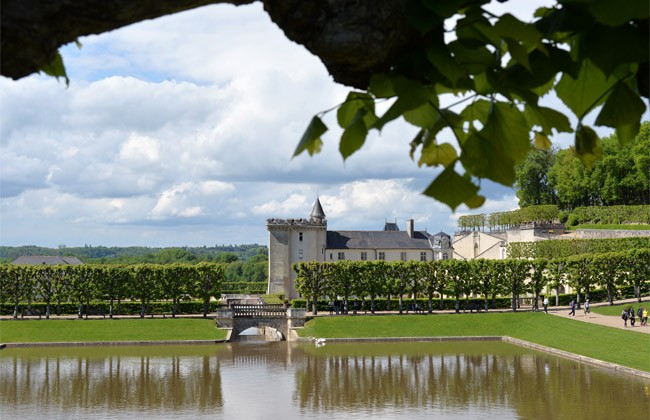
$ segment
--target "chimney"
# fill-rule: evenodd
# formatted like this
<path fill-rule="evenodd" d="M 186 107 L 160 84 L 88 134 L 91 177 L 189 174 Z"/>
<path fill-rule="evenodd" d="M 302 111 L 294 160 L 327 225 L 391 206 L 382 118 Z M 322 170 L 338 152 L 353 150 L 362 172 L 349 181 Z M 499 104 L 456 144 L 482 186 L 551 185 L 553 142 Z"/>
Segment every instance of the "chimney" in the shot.
<path fill-rule="evenodd" d="M 410 238 L 413 238 L 414 234 L 414 223 L 413 219 L 408 219 L 407 222 L 407 232 Z"/>

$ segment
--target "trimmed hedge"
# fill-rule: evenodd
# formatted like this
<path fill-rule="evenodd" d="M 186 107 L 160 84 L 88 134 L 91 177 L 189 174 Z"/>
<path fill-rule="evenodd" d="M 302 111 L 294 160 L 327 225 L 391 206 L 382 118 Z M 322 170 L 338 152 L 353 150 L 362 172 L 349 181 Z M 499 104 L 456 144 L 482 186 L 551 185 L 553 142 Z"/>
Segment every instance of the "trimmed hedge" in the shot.
<path fill-rule="evenodd" d="M 355 308 L 354 304 L 357 304 L 356 309 L 358 311 L 369 312 L 371 301 L 368 299 L 363 300 L 359 299 L 350 299 L 348 306 L 348 312 L 351 313 Z M 492 299 L 488 299 L 488 309 L 500 309 L 511 308 L 511 299 L 501 297 L 496 299 L 496 306 L 492 307 Z M 468 302 L 471 306 L 479 305 L 482 311 L 484 307 L 484 300 L 480 298 L 473 298 L 469 299 L 459 299 L 460 310 L 464 309 Z M 375 307 L 375 311 L 387 311 L 387 300 L 383 298 L 378 298 L 374 300 Z M 455 299 L 443 299 L 443 310 L 454 310 L 456 302 Z M 329 300 L 319 300 L 317 306 L 318 311 L 325 312 L 329 312 Z M 426 312 L 428 309 L 428 298 L 419 298 L 414 300 L 420 308 Z M 291 306 L 297 308 L 305 308 L 306 304 L 306 299 L 295 299 L 291 301 Z M 391 299 L 390 311 L 399 311 L 399 303 L 398 299 Z M 413 299 L 403 299 L 403 310 L 406 311 L 414 301 Z M 440 310 L 440 299 L 432 299 L 433 311 Z M 309 309 L 311 311 L 311 303 Z"/>
<path fill-rule="evenodd" d="M 122 301 L 118 307 L 117 302 L 114 303 L 114 316 L 127 315 L 140 315 L 141 311 L 141 303 L 134 301 Z M 182 301 L 177 304 L 177 314 L 203 314 L 203 301 Z M 150 302 L 147 307 L 146 311 L 146 315 L 157 314 L 172 314 L 172 301 L 161 301 L 159 302 Z M 107 317 L 109 314 L 109 303 L 104 301 L 97 301 L 90 304 L 91 313 L 100 313 L 102 310 Z M 79 305 L 67 302 L 61 304 L 61 308 L 60 315 L 78 315 L 79 311 Z M 11 303 L 0 303 L 0 315 L 13 315 L 14 305 Z M 46 312 L 46 304 L 42 302 L 33 302 L 30 309 L 39 311 L 44 316 Z M 215 301 L 210 301 L 210 312 L 215 312 L 221 303 Z M 18 307 L 18 312 L 20 317 L 21 312 L 29 307 L 28 302 L 21 302 Z M 57 308 L 55 303 L 50 306 L 50 315 L 57 315 Z M 86 312 L 86 306 L 82 304 L 82 315 L 85 316 Z"/>

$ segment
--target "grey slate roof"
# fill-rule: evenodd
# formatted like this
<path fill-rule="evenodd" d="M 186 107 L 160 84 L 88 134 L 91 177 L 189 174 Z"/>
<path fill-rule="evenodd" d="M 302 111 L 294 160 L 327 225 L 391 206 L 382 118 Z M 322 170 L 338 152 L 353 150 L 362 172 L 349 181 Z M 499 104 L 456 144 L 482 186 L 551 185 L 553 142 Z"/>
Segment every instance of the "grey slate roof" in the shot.
<path fill-rule="evenodd" d="M 312 211 L 310 215 L 311 218 L 324 219 L 326 218 L 325 214 L 322 208 L 319 198 L 317 198 L 314 204 Z"/>
<path fill-rule="evenodd" d="M 72 256 L 58 257 L 60 256 L 20 256 L 11 263 L 18 265 L 80 265 L 84 263 L 76 257 Z"/>
<path fill-rule="evenodd" d="M 389 222 L 385 222 L 384 231 L 399 231 L 399 227 L 398 227 L 397 223 Z"/>
<path fill-rule="evenodd" d="M 418 231 L 414 232 L 413 239 L 409 237 L 407 232 L 403 231 L 327 231 L 327 248 L 332 249 L 431 249 L 429 238 L 430 234 L 423 231 Z"/>

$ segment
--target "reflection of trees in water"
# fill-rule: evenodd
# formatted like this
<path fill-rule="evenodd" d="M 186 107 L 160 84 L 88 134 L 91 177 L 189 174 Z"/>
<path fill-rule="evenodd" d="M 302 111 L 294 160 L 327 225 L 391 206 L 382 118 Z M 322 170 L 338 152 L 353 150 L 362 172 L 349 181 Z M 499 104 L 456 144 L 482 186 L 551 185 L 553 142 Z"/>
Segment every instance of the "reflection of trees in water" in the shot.
<path fill-rule="evenodd" d="M 329 355 L 322 356 L 306 355 L 305 361 L 296 374 L 296 398 L 301 408 L 317 411 L 336 411 L 355 408 L 380 409 L 387 407 L 406 408 L 437 408 L 441 410 L 470 407 L 485 409 L 500 407 L 515 410 L 522 418 L 555 418 L 562 417 L 625 418 L 648 412 L 650 397 L 642 393 L 647 382 L 634 377 L 620 375 L 550 356 L 531 354 L 496 355 L 488 354 L 431 354 L 419 356 L 381 355 L 363 356 Z M 629 401 L 630 394 L 639 399 L 626 406 L 625 401 Z M 620 383 L 625 386 L 613 386 Z"/>
<path fill-rule="evenodd" d="M 215 409 L 223 406 L 220 369 L 216 356 L 186 357 L 177 355 L 168 357 L 156 356 L 123 356 L 115 354 L 100 358 L 81 356 L 71 357 L 61 356 L 37 358 L 14 356 L 10 362 L 5 356 L 0 365 L 0 400 L 3 405 L 33 404 L 37 400 L 39 405 L 47 407 L 60 407 L 63 411 L 76 408 L 103 407 L 117 410 L 125 408 L 160 409 L 178 409 L 190 406 L 194 409 Z"/>

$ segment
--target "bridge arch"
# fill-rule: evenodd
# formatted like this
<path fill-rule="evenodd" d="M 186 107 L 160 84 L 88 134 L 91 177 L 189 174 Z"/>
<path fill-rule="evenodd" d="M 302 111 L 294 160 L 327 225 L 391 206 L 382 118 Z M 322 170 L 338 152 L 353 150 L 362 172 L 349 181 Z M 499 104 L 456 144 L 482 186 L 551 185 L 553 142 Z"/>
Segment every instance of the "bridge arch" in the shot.
<path fill-rule="evenodd" d="M 241 333 L 250 328 L 264 329 L 267 341 L 291 340 L 290 329 L 304 326 L 305 318 L 305 309 L 286 308 L 282 305 L 274 305 L 264 304 L 260 305 L 246 304 L 232 304 L 226 309 L 219 309 L 217 315 L 216 323 L 219 328 L 231 329 L 229 336 L 228 341 L 236 341 Z"/>

